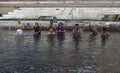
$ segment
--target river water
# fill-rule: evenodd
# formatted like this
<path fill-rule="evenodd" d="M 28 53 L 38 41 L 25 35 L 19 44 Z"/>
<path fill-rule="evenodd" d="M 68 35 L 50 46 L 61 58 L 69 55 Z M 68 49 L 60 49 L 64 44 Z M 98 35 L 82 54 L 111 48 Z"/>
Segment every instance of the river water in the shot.
<path fill-rule="evenodd" d="M 82 34 L 82 38 L 78 40 L 79 39 L 76 40 L 72 38 L 71 31 L 66 31 L 65 36 L 66 37 L 60 38 L 55 37 L 51 39 L 48 39 L 47 35 L 47 31 L 42 31 L 42 33 L 41 37 L 37 38 L 34 38 L 32 32 L 33 31 L 24 31 L 24 42 L 20 43 L 16 43 L 15 40 L 15 31 L 13 30 L 0 30 L 0 73 L 120 73 L 120 33 L 118 32 L 111 32 L 111 36 L 110 37 L 105 43 L 101 42 L 100 32 L 97 36 L 96 39 L 89 39 L 88 36 L 91 33 L 89 32 L 83 32 Z"/>

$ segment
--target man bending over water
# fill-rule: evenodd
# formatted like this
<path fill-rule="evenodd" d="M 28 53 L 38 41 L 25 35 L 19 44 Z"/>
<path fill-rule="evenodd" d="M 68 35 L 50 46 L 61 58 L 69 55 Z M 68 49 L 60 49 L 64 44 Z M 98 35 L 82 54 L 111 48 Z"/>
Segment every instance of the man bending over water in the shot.
<path fill-rule="evenodd" d="M 93 25 L 89 25 L 89 29 L 92 33 L 88 36 L 91 38 L 95 38 L 98 33 L 98 32 L 95 26 Z"/>
<path fill-rule="evenodd" d="M 110 34 L 107 29 L 107 27 L 103 27 L 102 30 L 101 39 L 102 37 L 102 42 L 104 42 L 109 38 Z"/>

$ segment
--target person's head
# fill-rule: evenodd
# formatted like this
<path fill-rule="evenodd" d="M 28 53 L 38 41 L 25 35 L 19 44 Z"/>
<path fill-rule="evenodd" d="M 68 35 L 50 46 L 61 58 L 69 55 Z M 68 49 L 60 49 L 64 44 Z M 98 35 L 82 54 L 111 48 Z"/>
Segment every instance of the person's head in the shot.
<path fill-rule="evenodd" d="M 35 22 L 35 26 L 39 26 L 38 22 Z"/>
<path fill-rule="evenodd" d="M 79 26 L 79 24 L 75 24 L 75 26 Z"/>
<path fill-rule="evenodd" d="M 75 28 L 79 28 L 79 24 L 75 24 L 74 28 L 75 26 Z"/>
<path fill-rule="evenodd" d="M 79 24 L 75 24 L 74 28 L 77 30 L 79 29 Z"/>
<path fill-rule="evenodd" d="M 61 21 L 58 25 L 58 27 L 62 27 L 63 25 L 63 23 Z"/>
<path fill-rule="evenodd" d="M 51 18 L 50 23 L 51 24 L 53 24 L 53 20 Z"/>
<path fill-rule="evenodd" d="M 107 29 L 108 28 L 104 27 L 103 26 L 102 31 L 107 31 Z"/>

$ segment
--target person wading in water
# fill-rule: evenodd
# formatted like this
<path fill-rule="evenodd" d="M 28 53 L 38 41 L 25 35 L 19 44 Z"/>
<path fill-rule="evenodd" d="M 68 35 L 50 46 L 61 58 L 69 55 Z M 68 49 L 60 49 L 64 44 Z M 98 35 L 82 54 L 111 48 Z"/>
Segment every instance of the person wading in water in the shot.
<path fill-rule="evenodd" d="M 75 24 L 75 25 L 72 31 L 73 37 L 74 38 L 80 38 L 81 37 L 81 33 L 82 31 L 78 24 Z"/>
<path fill-rule="evenodd" d="M 54 38 L 56 29 L 56 25 L 54 23 L 53 25 L 53 20 L 51 18 L 50 23 L 47 28 L 48 32 L 48 39 L 51 40 Z"/>
<path fill-rule="evenodd" d="M 51 18 L 50 22 L 50 26 L 49 24 L 47 28 L 48 30 L 48 35 L 52 34 L 53 36 L 55 34 L 56 26 L 57 25 L 53 24 L 53 20 Z"/>
<path fill-rule="evenodd" d="M 106 26 L 103 26 L 101 35 L 102 41 L 103 42 L 104 42 L 109 38 L 110 34 L 108 31 L 109 26 L 108 25 L 104 25 Z"/>
<path fill-rule="evenodd" d="M 91 33 L 89 36 L 90 39 L 95 38 L 97 36 L 98 32 L 95 26 L 93 25 L 89 25 L 89 29 Z"/>
<path fill-rule="evenodd" d="M 41 34 L 41 29 L 38 23 L 39 22 L 36 22 L 34 27 L 33 28 L 33 35 L 37 35 L 40 36 Z"/>
<path fill-rule="evenodd" d="M 24 28 L 23 24 L 21 24 L 20 20 L 16 21 L 18 22 L 15 26 L 16 30 L 16 34 L 15 39 L 17 43 L 19 43 L 23 42 L 23 28 Z"/>

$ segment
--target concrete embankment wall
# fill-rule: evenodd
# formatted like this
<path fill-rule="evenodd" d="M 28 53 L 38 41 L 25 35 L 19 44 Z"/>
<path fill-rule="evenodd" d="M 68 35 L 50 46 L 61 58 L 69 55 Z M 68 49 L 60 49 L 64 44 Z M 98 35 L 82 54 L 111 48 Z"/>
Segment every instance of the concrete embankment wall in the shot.
<path fill-rule="evenodd" d="M 90 30 L 88 28 L 89 23 L 90 24 L 93 24 L 98 28 L 96 29 L 101 30 L 102 26 L 104 26 L 105 23 L 109 23 L 107 22 L 109 21 L 85 21 L 81 22 L 77 21 L 71 21 L 67 22 L 63 21 L 58 21 L 58 23 L 55 23 L 57 26 L 59 22 L 64 22 L 63 23 L 66 30 L 71 30 L 75 24 L 79 24 L 81 28 L 85 30 L 86 31 Z M 24 26 L 24 30 L 32 30 L 33 26 L 34 26 L 35 22 L 38 22 L 40 25 L 42 29 L 43 30 L 47 30 L 46 27 L 48 26 L 49 22 L 50 21 L 43 21 L 33 20 L 35 21 L 27 20 L 22 20 L 21 22 Z M 15 30 L 15 26 L 17 23 L 17 21 L 13 20 L 8 21 L 7 19 L 7 21 L 1 20 L 0 23 L 0 29 L 8 29 Z M 120 31 L 120 22 L 109 22 L 110 23 L 110 27 L 109 30 L 112 31 Z"/>

